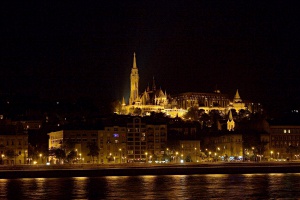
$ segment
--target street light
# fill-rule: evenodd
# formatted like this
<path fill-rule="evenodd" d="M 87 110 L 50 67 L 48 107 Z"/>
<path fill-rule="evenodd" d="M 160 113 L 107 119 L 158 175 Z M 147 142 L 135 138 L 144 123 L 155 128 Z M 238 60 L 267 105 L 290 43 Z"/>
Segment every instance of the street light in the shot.
<path fill-rule="evenodd" d="M 273 151 L 270 151 L 271 155 L 271 158 L 273 158 L 273 157 L 272 154 L 273 156 Z"/>
<path fill-rule="evenodd" d="M 40 160 L 42 165 L 42 154 L 39 154 Z"/>
<path fill-rule="evenodd" d="M 146 152 L 145 151 L 146 159 L 146 164 L 147 162 L 147 157 L 148 153 Z"/>
<path fill-rule="evenodd" d="M 121 158 L 122 150 L 123 149 L 119 148 L 120 156 L 120 164 L 122 162 Z"/>

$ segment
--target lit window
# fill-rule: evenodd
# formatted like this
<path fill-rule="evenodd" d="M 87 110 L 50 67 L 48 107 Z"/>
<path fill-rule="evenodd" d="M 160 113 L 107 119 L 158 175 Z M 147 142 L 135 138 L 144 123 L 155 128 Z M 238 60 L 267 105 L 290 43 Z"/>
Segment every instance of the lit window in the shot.
<path fill-rule="evenodd" d="M 290 133 L 290 130 L 288 130 L 288 133 Z"/>
<path fill-rule="evenodd" d="M 286 130 L 284 130 L 284 133 L 286 133 Z"/>

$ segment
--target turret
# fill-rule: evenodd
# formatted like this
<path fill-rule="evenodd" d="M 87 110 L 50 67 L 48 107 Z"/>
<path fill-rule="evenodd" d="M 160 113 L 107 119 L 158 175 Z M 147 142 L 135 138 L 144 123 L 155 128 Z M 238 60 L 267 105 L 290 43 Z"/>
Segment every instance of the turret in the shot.
<path fill-rule="evenodd" d="M 235 126 L 235 122 L 234 122 L 231 110 L 230 109 L 227 123 L 227 130 L 230 131 L 234 131 Z"/>

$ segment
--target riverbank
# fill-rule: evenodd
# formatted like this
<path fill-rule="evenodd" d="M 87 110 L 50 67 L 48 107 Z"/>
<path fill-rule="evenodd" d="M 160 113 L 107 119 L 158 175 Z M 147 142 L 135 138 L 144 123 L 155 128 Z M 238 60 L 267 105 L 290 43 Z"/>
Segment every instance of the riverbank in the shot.
<path fill-rule="evenodd" d="M 280 163 L 268 163 L 221 163 L 189 164 L 169 164 L 155 165 L 139 164 L 107 165 L 54 165 L 50 166 L 42 165 L 27 165 L 5 166 L 0 166 L 0 179 L 13 178 L 47 178 L 70 177 L 90 177 L 113 176 L 129 176 L 152 175 L 182 175 L 205 174 L 243 174 L 266 173 L 300 173 L 300 163 L 286 163 L 288 162 Z"/>

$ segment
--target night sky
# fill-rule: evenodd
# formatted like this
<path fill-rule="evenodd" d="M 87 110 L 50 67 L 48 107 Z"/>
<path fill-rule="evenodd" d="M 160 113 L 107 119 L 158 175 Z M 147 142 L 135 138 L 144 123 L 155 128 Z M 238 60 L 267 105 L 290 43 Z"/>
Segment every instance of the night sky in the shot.
<path fill-rule="evenodd" d="M 38 95 L 44 98 L 76 98 L 84 96 L 92 98 L 99 103 L 129 97 L 129 77 L 133 59 L 133 52 L 137 53 L 137 64 L 140 76 L 140 93 L 146 88 L 147 84 L 152 82 L 152 77 L 155 77 L 157 86 L 172 94 L 184 92 L 212 92 L 216 87 L 232 97 L 238 88 L 242 98 L 272 106 L 285 105 L 299 105 L 300 100 L 299 77 L 299 31 L 297 31 L 299 20 L 299 8 L 291 2 L 281 1 L 266 2 L 256 1 L 208 1 L 204 2 L 192 1 L 158 1 L 145 3 L 144 1 L 119 1 L 123 3 L 107 1 L 60 3 L 49 1 L 36 4 L 31 2 L 21 3 L 1 3 L 1 54 L 0 93 L 17 93 Z"/>

